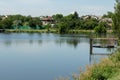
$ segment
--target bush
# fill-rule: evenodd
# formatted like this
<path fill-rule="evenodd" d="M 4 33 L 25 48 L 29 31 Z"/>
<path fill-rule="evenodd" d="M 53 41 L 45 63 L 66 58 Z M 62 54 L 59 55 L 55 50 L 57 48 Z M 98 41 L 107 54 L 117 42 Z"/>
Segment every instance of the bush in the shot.
<path fill-rule="evenodd" d="M 96 68 L 92 70 L 92 76 L 90 76 L 94 79 L 92 80 L 106 80 L 111 77 L 111 76 L 114 72 L 114 71 L 113 67 L 109 66 L 104 66 L 106 67 L 96 67 Z"/>
<path fill-rule="evenodd" d="M 114 62 L 110 59 L 109 58 L 105 58 L 107 59 L 103 59 L 99 64 L 94 64 L 91 66 L 87 67 L 87 70 L 85 72 L 81 73 L 79 78 L 77 79 L 80 80 L 107 80 L 114 76 L 119 70 L 120 69 L 116 67 Z"/>
<path fill-rule="evenodd" d="M 119 63 L 120 61 L 120 50 L 119 50 L 109 58 L 115 63 Z"/>
<path fill-rule="evenodd" d="M 100 22 L 98 26 L 94 28 L 95 32 L 98 33 L 106 33 L 107 30 L 106 29 L 105 23 L 104 22 Z"/>
<path fill-rule="evenodd" d="M 96 26 L 98 27 L 94 27 L 96 28 L 94 29 L 96 33 L 106 33 L 106 28 L 104 27 Z"/>

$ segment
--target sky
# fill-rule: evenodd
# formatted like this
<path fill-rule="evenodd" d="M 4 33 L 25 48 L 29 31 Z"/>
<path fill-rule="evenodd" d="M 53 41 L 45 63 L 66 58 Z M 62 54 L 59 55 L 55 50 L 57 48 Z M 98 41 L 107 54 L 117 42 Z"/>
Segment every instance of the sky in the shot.
<path fill-rule="evenodd" d="M 37 16 L 42 16 L 58 14 L 68 15 L 75 11 L 77 11 L 79 15 L 79 16 L 86 15 L 95 15 L 99 16 L 105 14 L 109 11 L 114 12 L 114 10 L 115 0 L 0 0 L 0 15 L 12 15 L 19 14 L 24 15 L 28 16 L 26 15 Z"/>

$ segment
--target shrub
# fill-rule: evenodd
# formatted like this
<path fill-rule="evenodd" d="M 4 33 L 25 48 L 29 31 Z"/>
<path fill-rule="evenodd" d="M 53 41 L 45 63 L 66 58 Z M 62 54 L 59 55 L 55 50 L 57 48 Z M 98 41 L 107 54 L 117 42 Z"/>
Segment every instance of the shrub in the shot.
<path fill-rule="evenodd" d="M 95 32 L 98 33 L 106 33 L 107 30 L 106 29 L 105 23 L 104 22 L 100 22 L 99 25 L 94 28 Z"/>
<path fill-rule="evenodd" d="M 118 70 L 120 68 L 116 68 L 115 64 L 111 59 L 107 58 L 105 59 L 104 59 L 98 64 L 94 64 L 91 66 L 87 67 L 87 69 L 84 73 L 83 71 L 78 78 L 78 79 L 75 80 L 106 80 L 114 76 L 114 75 Z"/>

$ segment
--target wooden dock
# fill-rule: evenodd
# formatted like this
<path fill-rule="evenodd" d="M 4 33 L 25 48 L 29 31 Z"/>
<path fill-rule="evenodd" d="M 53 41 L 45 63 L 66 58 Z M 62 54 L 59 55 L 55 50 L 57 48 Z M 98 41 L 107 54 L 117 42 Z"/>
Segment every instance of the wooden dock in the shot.
<path fill-rule="evenodd" d="M 116 38 L 111 37 L 107 38 L 90 38 L 90 59 L 89 57 L 90 64 L 92 60 L 92 56 L 108 56 L 112 54 L 113 53 L 105 53 L 99 52 L 95 53 L 93 49 L 96 48 L 109 48 L 113 49 L 117 48 L 118 40 L 120 39 Z"/>
<path fill-rule="evenodd" d="M 93 40 L 118 40 L 118 38 L 90 38 Z"/>
<path fill-rule="evenodd" d="M 112 45 L 113 44 L 108 45 L 110 44 L 106 45 L 93 45 L 93 47 L 98 48 L 115 48 L 114 44 Z"/>
<path fill-rule="evenodd" d="M 116 47 L 116 45 L 118 38 L 91 38 L 92 43 L 92 47 L 101 48 L 112 48 Z M 104 44 L 93 44 L 93 41 L 98 41 L 96 40 L 101 40 L 99 41 L 105 40 L 107 42 Z"/>

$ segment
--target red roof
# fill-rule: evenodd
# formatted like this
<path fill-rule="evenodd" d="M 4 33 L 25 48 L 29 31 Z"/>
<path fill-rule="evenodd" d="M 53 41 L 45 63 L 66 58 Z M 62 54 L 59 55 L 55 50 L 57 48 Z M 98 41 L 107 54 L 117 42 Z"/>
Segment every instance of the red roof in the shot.
<path fill-rule="evenodd" d="M 44 21 L 50 21 L 54 19 L 50 16 L 40 19 Z"/>

